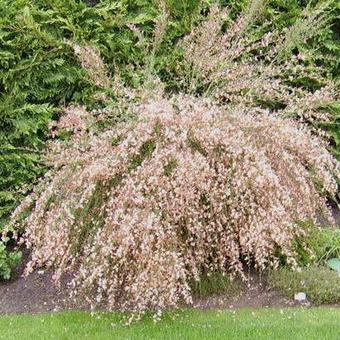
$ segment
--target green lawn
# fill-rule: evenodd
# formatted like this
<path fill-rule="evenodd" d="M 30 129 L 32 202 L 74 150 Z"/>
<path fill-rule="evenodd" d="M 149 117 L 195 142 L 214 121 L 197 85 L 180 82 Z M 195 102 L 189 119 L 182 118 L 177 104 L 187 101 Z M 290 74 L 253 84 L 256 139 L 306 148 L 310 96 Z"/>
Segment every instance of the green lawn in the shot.
<path fill-rule="evenodd" d="M 246 309 L 231 311 L 200 311 L 192 310 L 180 311 L 176 317 L 174 313 L 167 313 L 161 321 L 156 324 L 149 318 L 125 327 L 122 323 L 122 315 L 105 313 L 94 317 L 87 313 L 81 312 L 65 312 L 56 314 L 0 316 L 0 339 L 85 339 L 179 339 L 309 339 L 340 339 L 340 309 L 332 308 L 315 308 L 311 309 Z"/>

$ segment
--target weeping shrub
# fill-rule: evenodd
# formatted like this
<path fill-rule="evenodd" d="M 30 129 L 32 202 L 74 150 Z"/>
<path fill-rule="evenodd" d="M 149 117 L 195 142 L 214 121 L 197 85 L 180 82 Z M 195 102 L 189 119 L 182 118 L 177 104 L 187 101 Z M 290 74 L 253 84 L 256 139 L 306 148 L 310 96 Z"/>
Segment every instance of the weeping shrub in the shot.
<path fill-rule="evenodd" d="M 188 96 L 178 96 L 168 99 L 159 94 L 148 93 L 140 96 L 142 103 L 129 106 L 138 118 L 115 128 L 99 132 L 95 127 L 97 122 L 105 118 L 106 112 L 88 113 L 81 107 L 69 108 L 56 128 L 73 134 L 65 141 L 57 140 L 51 143 L 45 158 L 51 169 L 35 190 L 14 213 L 12 220 L 16 228 L 23 225 L 26 229 L 23 241 L 32 251 L 32 258 L 26 269 L 27 273 L 42 266 L 54 268 L 57 282 L 66 271 L 73 273 L 72 292 L 77 296 L 87 298 L 92 305 L 103 304 L 110 309 L 117 308 L 141 312 L 151 309 L 159 311 L 167 307 L 177 306 L 181 302 L 191 303 L 190 281 L 200 279 L 201 275 L 217 272 L 227 275 L 238 275 L 244 278 L 244 264 L 251 264 L 260 270 L 277 265 L 284 255 L 288 264 L 295 265 L 294 239 L 306 232 L 298 222 L 302 220 L 316 221 L 321 212 L 331 222 L 331 215 L 324 196 L 337 191 L 336 180 L 339 176 L 339 163 L 327 152 L 325 143 L 294 121 L 266 112 L 239 111 L 243 108 L 223 109 L 207 100 Z"/>
<path fill-rule="evenodd" d="M 179 44 L 184 54 L 183 61 L 178 67 L 178 79 L 186 91 L 195 95 L 202 94 L 214 98 L 224 105 L 240 105 L 267 108 L 285 117 L 295 118 L 307 124 L 316 132 L 325 135 L 332 141 L 334 154 L 339 155 L 339 126 L 338 122 L 339 110 L 339 90 L 338 83 L 332 80 L 328 69 L 313 62 L 313 58 L 318 54 L 305 48 L 321 32 L 327 30 L 331 17 L 329 13 L 333 1 L 325 1 L 313 7 L 309 4 L 294 23 L 281 29 L 273 29 L 272 22 L 265 19 L 267 2 L 263 0 L 249 1 L 248 7 L 234 20 L 230 20 L 230 9 L 222 8 L 215 3 L 210 9 L 209 14 Z M 321 131 L 320 127 L 328 131 Z"/>

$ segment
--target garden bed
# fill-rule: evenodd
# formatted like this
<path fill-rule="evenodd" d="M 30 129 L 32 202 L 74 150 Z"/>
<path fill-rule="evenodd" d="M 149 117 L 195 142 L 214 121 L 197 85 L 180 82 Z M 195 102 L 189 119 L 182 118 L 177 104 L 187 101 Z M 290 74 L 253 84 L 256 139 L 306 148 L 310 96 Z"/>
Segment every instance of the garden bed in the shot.
<path fill-rule="evenodd" d="M 55 312 L 65 310 L 89 310 L 89 305 L 76 303 L 69 298 L 68 289 L 65 278 L 59 288 L 54 282 L 51 272 L 41 270 L 33 273 L 26 277 L 22 275 L 24 264 L 27 260 L 27 253 L 24 262 L 9 282 L 0 282 L 0 314 L 11 314 Z M 249 273 L 249 283 L 246 285 L 238 281 L 232 283 L 233 287 L 229 289 L 226 293 L 220 292 L 200 295 L 195 293 L 194 299 L 193 308 L 202 310 L 215 309 L 222 309 L 257 308 L 281 308 L 298 306 L 301 305 L 277 290 L 271 288 L 267 282 L 266 277 L 260 277 L 254 273 Z M 314 305 L 309 302 L 303 305 L 309 307 Z M 340 304 L 332 304 L 332 307 L 340 307 Z"/>

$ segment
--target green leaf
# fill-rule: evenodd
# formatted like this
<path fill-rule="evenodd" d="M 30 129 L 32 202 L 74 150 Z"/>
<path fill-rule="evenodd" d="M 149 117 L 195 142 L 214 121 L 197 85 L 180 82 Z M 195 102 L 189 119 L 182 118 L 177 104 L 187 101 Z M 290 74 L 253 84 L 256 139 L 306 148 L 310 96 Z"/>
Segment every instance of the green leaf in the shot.
<path fill-rule="evenodd" d="M 329 260 L 328 259 L 327 263 L 330 268 L 334 270 L 339 272 L 340 274 L 340 259 L 336 258 L 333 258 Z"/>

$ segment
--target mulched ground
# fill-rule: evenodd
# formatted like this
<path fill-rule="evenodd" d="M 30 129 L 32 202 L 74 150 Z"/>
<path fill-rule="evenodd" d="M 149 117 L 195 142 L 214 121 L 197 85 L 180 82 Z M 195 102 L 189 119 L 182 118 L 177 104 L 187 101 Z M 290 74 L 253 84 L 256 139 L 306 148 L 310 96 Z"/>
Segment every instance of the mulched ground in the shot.
<path fill-rule="evenodd" d="M 67 297 L 66 291 L 56 287 L 53 283 L 51 278 L 52 274 L 39 274 L 36 272 L 26 278 L 21 277 L 14 281 L 0 284 L 0 313 L 36 313 L 52 311 L 56 311 L 64 307 Z"/>
<path fill-rule="evenodd" d="M 65 310 L 66 309 L 86 309 L 86 306 L 80 306 L 75 304 L 69 297 L 66 284 L 58 288 L 54 283 L 52 279 L 52 274 L 44 271 L 37 271 L 26 277 L 20 276 L 6 283 L 0 283 L 0 314 L 15 313 L 38 313 Z M 253 279 L 249 287 L 242 294 L 232 297 L 223 295 L 207 298 L 195 299 L 193 307 L 199 309 L 224 308 L 259 307 L 285 307 L 294 305 L 294 301 L 287 299 L 276 292 L 271 290 L 256 279 Z"/>
<path fill-rule="evenodd" d="M 37 313 L 55 311 L 62 309 L 72 308 L 67 290 L 66 283 L 60 287 L 57 287 L 52 280 L 52 273 L 41 270 L 33 272 L 32 274 L 27 277 L 23 277 L 23 271 L 28 261 L 29 256 L 26 250 L 24 251 L 22 264 L 13 275 L 12 279 L 10 281 L 0 282 L 0 314 L 11 313 Z"/>

